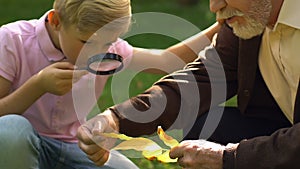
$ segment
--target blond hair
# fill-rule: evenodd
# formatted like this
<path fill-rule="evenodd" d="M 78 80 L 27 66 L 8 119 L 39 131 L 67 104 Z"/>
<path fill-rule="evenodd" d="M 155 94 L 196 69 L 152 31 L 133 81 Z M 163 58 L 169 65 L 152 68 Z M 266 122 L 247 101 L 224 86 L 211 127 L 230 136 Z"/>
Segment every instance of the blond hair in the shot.
<path fill-rule="evenodd" d="M 110 26 L 110 29 L 128 29 L 130 22 L 131 11 L 130 0 L 55 0 L 53 6 L 54 10 L 58 11 L 62 24 L 68 26 L 73 25 L 77 28 L 79 32 L 83 33 L 90 32 L 94 32 L 109 23 L 115 22 L 114 26 Z"/>

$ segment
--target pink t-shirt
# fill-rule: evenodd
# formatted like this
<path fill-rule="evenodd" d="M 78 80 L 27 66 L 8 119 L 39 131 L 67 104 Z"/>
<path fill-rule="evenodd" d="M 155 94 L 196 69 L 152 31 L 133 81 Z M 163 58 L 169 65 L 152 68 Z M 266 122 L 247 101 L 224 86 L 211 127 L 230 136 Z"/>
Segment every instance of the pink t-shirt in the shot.
<path fill-rule="evenodd" d="M 32 76 L 47 66 L 54 62 L 62 60 L 64 57 L 63 53 L 55 48 L 46 30 L 45 23 L 46 14 L 38 20 L 23 21 L 19 21 L 5 25 L 0 28 L 0 76 L 12 82 L 12 92 L 21 86 Z M 75 83 L 72 91 L 62 96 L 58 96 L 48 93 L 39 98 L 31 107 L 24 112 L 23 116 L 28 119 L 40 135 L 46 136 L 68 142 L 77 142 L 76 135 L 77 129 L 86 119 L 87 114 L 90 112 L 95 105 L 102 91 L 109 76 L 97 76 L 92 74 L 88 74 L 82 78 L 79 82 Z M 108 51 L 122 55 L 125 61 L 132 57 L 133 48 L 125 41 L 118 39 Z"/>

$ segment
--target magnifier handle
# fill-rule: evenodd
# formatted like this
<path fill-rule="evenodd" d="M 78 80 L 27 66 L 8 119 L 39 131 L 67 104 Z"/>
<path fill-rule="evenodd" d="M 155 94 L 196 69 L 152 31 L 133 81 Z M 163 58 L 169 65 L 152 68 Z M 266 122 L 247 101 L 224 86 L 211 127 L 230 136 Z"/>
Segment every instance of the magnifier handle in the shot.
<path fill-rule="evenodd" d="M 73 69 L 75 70 L 88 70 L 88 68 L 86 67 L 79 67 L 77 68 Z"/>

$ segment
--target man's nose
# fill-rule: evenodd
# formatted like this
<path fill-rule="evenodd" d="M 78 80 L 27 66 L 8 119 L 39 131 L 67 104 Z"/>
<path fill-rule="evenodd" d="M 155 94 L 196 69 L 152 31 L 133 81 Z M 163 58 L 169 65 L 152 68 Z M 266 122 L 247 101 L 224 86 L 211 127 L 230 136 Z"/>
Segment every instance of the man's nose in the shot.
<path fill-rule="evenodd" d="M 210 8 L 211 12 L 215 13 L 221 9 L 227 6 L 227 4 L 225 0 L 210 0 Z"/>

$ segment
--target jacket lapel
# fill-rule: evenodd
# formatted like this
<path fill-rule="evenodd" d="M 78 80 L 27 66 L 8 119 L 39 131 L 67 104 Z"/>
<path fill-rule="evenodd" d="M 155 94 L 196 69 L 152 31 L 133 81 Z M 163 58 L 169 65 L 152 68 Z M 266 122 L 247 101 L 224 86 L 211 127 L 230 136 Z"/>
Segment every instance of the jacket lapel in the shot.
<path fill-rule="evenodd" d="M 294 113 L 294 124 L 298 123 L 299 121 L 300 123 L 300 80 L 299 80 L 297 93 L 295 102 Z"/>
<path fill-rule="evenodd" d="M 257 36 L 253 38 L 248 40 L 244 40 L 240 39 L 239 46 L 240 46 L 239 50 L 238 71 L 238 85 L 239 83 L 238 92 L 238 106 L 241 112 L 244 112 L 251 97 L 251 93 L 252 93 L 255 80 L 255 77 L 258 66 L 258 58 L 259 52 L 262 36 Z"/>

